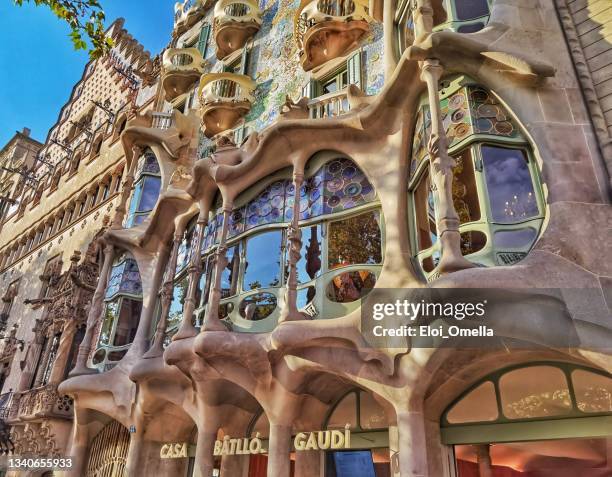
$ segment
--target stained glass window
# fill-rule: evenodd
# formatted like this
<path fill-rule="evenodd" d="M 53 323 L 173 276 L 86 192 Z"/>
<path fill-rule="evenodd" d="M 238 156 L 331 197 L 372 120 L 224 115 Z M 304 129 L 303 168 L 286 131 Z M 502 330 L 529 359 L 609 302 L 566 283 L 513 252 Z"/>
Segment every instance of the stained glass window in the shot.
<path fill-rule="evenodd" d="M 478 18 L 489 14 L 489 9 L 488 0 L 455 0 L 456 20 L 463 21 Z"/>

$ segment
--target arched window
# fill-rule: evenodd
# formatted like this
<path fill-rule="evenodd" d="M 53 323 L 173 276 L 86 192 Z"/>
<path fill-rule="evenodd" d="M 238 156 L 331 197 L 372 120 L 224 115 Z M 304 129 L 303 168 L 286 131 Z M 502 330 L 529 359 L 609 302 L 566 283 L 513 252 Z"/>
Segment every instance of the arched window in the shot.
<path fill-rule="evenodd" d="M 134 191 L 131 198 L 129 210 L 125 226 L 129 228 L 139 225 L 145 220 L 156 205 L 160 193 L 161 185 L 161 177 L 159 164 L 154 154 L 151 150 L 147 150 L 139 159 L 137 171 L 135 179 Z"/>
<path fill-rule="evenodd" d="M 118 120 L 115 125 L 115 130 L 114 137 L 115 139 L 119 138 L 125 129 L 127 125 L 127 116 L 123 115 Z"/>
<path fill-rule="evenodd" d="M 102 146 L 103 138 L 102 134 L 99 137 L 95 139 L 92 145 L 91 149 L 91 153 L 92 159 L 96 157 L 100 154 Z"/>
<path fill-rule="evenodd" d="M 73 159 L 71 163 L 70 169 L 70 173 L 76 173 L 78 170 L 80 166 L 81 158 L 81 153 L 77 153 Z"/>
<path fill-rule="evenodd" d="M 577 365 L 555 362 L 535 362 L 528 365 L 510 367 L 493 373 L 474 384 L 455 400 L 442 415 L 441 432 L 443 444 L 454 445 L 459 477 L 475 475 L 479 463 L 490 467 L 493 475 L 525 475 L 527 461 L 530 474 L 561 467 L 567 470 L 567 475 L 594 476 L 608 467 L 606 447 L 610 445 L 600 436 L 608 436 L 612 414 L 612 376 L 604 372 Z M 486 462 L 480 462 L 484 452 Z"/>
<path fill-rule="evenodd" d="M 133 340 L 137 329 L 142 308 L 142 284 L 138 266 L 134 258 L 127 253 L 123 253 L 115 259 L 108 282 L 105 295 L 105 312 L 104 319 L 98 340 L 98 347 L 92 359 L 93 364 L 105 370 L 110 369 L 124 356 Z"/>
<path fill-rule="evenodd" d="M 525 257 L 538 237 L 544 218 L 544 201 L 538 178 L 537 166 L 532 149 L 512 116 L 494 95 L 465 77 L 444 81 L 441 96 L 442 115 L 450 145 L 449 152 L 456 160 L 453 185 L 453 202 L 460 219 L 461 249 L 466 258 L 482 266 L 511 265 Z M 427 145 L 431 129 L 429 109 L 425 98 L 418 112 L 412 148 L 410 172 L 410 184 L 412 208 L 412 230 L 413 248 L 425 274 L 434 279 L 440 255 L 437 227 L 437 192 L 430 179 Z"/>
<path fill-rule="evenodd" d="M 310 160 L 306 167 L 304 183 L 300 191 L 300 223 L 302 235 L 301 257 L 297 264 L 298 272 L 298 308 L 315 318 L 324 306 L 326 317 L 340 316 L 360 305 L 359 301 L 374 285 L 382 264 L 383 229 L 379 202 L 374 188 L 365 175 L 354 162 L 347 158 L 327 153 Z M 289 267 L 287 227 L 293 217 L 294 189 L 290 170 L 282 170 L 262 181 L 263 187 L 246 190 L 236 200 L 237 205 L 230 217 L 227 254 L 228 264 L 223 271 L 221 284 L 222 292 L 220 316 L 230 318 L 237 330 L 257 330 L 272 327 L 278 317 L 281 288 L 287 284 Z M 210 257 L 220 238 L 223 218 L 218 199 L 216 214 L 212 215 L 206 229 L 202 247 L 204 272 L 201 284 L 202 310 L 206 306 L 213 269 Z"/>

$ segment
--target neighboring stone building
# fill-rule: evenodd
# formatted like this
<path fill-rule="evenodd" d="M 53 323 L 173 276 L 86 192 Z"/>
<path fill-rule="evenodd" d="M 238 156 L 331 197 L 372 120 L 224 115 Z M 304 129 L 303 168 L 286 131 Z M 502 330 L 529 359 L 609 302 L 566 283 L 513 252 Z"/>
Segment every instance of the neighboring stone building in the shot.
<path fill-rule="evenodd" d="M 110 223 L 121 192 L 125 161 L 120 135 L 128 119 L 149 106 L 151 94 L 135 72 L 151 72 L 154 67 L 149 55 L 123 28 L 123 20 L 118 20 L 108 30 L 116 43 L 110 55 L 87 65 L 43 145 L 29 138 L 29 131 L 19 132 L 4 150 L 13 153 L 2 160 L 12 172 L 2 172 L 3 208 L 0 237 L 0 284 L 4 340 L 0 355 L 3 389 L 1 418 L 12 426 L 12 438 L 16 454 L 56 455 L 65 452 L 70 432 L 73 410 L 71 397 L 57 395 L 57 387 L 74 365 L 77 349 L 83 335 L 87 313 L 97 281 L 101 251 L 97 238 Z"/>
<path fill-rule="evenodd" d="M 612 171 L 609 21 L 612 9 L 607 0 L 371 0 L 282 2 L 275 0 L 201 0 L 177 4 L 171 45 L 153 61 L 116 24 L 111 31 L 122 39 L 111 56 L 94 64 L 93 75 L 124 57 L 141 78 L 118 89 L 125 97 L 92 109 L 85 100 L 65 110 L 73 122 L 55 125 L 39 162 L 55 164 L 48 180 L 51 199 L 56 170 L 66 170 L 54 195 L 63 201 L 77 200 L 86 215 L 58 235 L 30 225 L 54 216 L 64 202 L 43 201 L 35 187 L 4 226 L 0 252 L 9 257 L 2 268 L 5 302 L 12 304 L 6 346 L 16 357 L 2 391 L 15 390 L 8 417 L 17 453 L 73 457 L 72 476 L 107 476 L 338 477 L 604 476 L 612 473 L 612 289 L 610 175 Z M 402 336 L 377 339 L 364 312 L 374 302 L 393 300 L 387 289 L 413 289 L 451 300 L 453 291 L 486 304 L 486 321 L 504 341 L 487 347 L 451 339 L 449 346 Z M 105 169 L 88 172 L 85 151 L 70 146 L 106 108 L 113 111 L 97 161 Z M 123 187 L 100 203 L 94 179 L 123 170 Z M 64 237 L 70 269 L 53 260 L 57 240 L 74 229 L 78 241 Z M 87 95 L 87 76 L 75 90 Z"/>

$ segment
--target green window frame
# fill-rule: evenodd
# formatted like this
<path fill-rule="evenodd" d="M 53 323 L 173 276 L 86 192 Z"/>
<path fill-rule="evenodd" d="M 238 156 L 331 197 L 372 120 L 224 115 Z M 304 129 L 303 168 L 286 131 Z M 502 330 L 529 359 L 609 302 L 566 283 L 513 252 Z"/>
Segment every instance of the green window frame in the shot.
<path fill-rule="evenodd" d="M 462 157 L 461 165 L 471 176 L 472 184 L 454 183 L 453 190 L 463 187 L 464 199 L 479 211 L 479 216 L 472 220 L 463 220 L 461 210 L 454 202 L 461 221 L 459 229 L 462 235 L 462 253 L 471 261 L 481 266 L 511 265 L 525 258 L 540 234 L 546 213 L 546 204 L 538 168 L 536 153 L 512 114 L 492 92 L 486 91 L 489 100 L 479 106 L 485 115 L 490 115 L 491 111 L 497 111 L 498 117 L 503 115 L 504 136 L 496 133 L 495 124 L 488 119 L 481 119 L 469 105 L 458 117 L 464 118 L 457 121 L 449 105 L 445 122 L 450 140 L 449 154 L 455 158 Z M 526 163 L 521 167 L 522 173 L 528 173 L 532 189 L 531 208 L 538 211 L 520 220 L 502 221 L 492 215 L 493 191 L 489 189 L 487 159 L 482 153 L 488 148 L 511 151 L 507 154 L 518 156 L 520 151 Z M 422 206 L 423 199 L 418 198 L 420 184 L 429 174 L 429 163 L 425 145 L 429 136 L 427 99 L 423 98 L 419 110 L 424 121 L 417 120 L 412 148 L 411 175 L 409 182 L 409 212 L 411 216 L 411 243 L 415 256 L 426 278 L 431 281 L 438 277 L 436 269 L 440 254 L 440 241 L 436 240 L 424 247 L 421 243 L 421 234 L 426 228 L 423 223 Z M 465 102 L 475 93 L 483 94 L 486 90 L 464 75 L 442 81 L 441 104 L 451 104 L 454 96 L 463 94 Z M 427 201 L 434 206 L 438 203 L 437 194 L 432 185 Z M 486 122 L 491 131 L 483 132 L 478 127 L 481 120 Z M 461 128 L 462 137 L 452 137 Z M 435 239 L 437 233 L 434 229 L 432 237 Z M 459 180 L 456 172 L 454 180 Z"/>
<path fill-rule="evenodd" d="M 612 380 L 612 375 L 604 371 L 577 364 L 554 361 L 536 361 L 503 368 L 480 379 L 471 385 L 447 406 L 440 419 L 440 427 L 443 445 L 513 442 L 554 439 L 609 436 L 612 423 L 612 411 L 598 412 L 583 412 L 579 407 L 575 387 L 574 371 L 583 371 Z M 503 377 L 515 371 L 543 366 L 559 370 L 564 376 L 571 405 L 566 413 L 552 416 L 510 419 L 504 415 L 501 396 L 500 381 Z M 496 420 L 465 423 L 449 423 L 448 416 L 452 409 L 477 388 L 488 382 L 493 383 L 498 416 Z"/>
<path fill-rule="evenodd" d="M 316 226 L 320 227 L 321 248 L 320 253 L 321 268 L 316 276 L 311 279 L 298 284 L 298 309 L 312 316 L 317 316 L 320 310 L 325 309 L 325 319 L 344 315 L 360 306 L 360 300 L 346 301 L 336 301 L 338 297 L 329 294 L 329 290 L 338 284 L 338 277 L 350 274 L 347 278 L 365 285 L 377 279 L 381 271 L 384 258 L 385 230 L 383 217 L 379 199 L 377 195 L 373 200 L 352 208 L 341 211 L 321 214 L 299 221 L 302 231 L 310 227 Z M 289 222 L 282 221 L 256 226 L 241 232 L 226 241 L 228 253 L 239 244 L 239 268 L 237 279 L 229 291 L 230 295 L 222 297 L 220 304 L 220 318 L 228 318 L 235 331 L 253 332 L 271 331 L 274 327 L 279 315 L 280 306 L 264 319 L 253 321 L 245 319 L 241 314 L 241 302 L 250 297 L 259 298 L 265 301 L 262 294 L 273 294 L 280 304 L 283 300 L 281 296 L 287 281 L 287 228 Z M 375 214 L 380 236 L 380 263 L 350 263 L 333 267 L 329 265 L 329 245 L 330 228 L 336 223 L 356 217 L 368 218 L 365 214 Z M 270 232 L 280 232 L 282 236 L 279 254 L 279 285 L 251 289 L 244 284 L 246 261 L 249 240 L 257 236 Z M 235 205 L 238 210 L 260 194 L 267 186 L 280 180 L 288 180 L 291 176 L 290 172 L 280 171 L 259 182 L 259 187 L 250 189 L 240 195 Z M 336 159 L 343 159 L 344 156 L 334 153 L 325 153 L 311 159 L 307 165 L 305 179 L 315 175 L 326 164 Z M 213 255 L 217 245 L 213 243 L 203 250 L 203 262 L 207 262 Z M 205 311 L 208 295 L 203 291 L 199 309 L 195 312 L 201 317 Z M 209 225 L 216 221 L 215 213 L 210 214 Z M 219 210 L 222 205 L 218 201 L 212 210 Z M 201 288 L 208 289 L 209 283 L 205 282 Z M 307 242 L 307 235 L 303 234 L 303 243 Z"/>

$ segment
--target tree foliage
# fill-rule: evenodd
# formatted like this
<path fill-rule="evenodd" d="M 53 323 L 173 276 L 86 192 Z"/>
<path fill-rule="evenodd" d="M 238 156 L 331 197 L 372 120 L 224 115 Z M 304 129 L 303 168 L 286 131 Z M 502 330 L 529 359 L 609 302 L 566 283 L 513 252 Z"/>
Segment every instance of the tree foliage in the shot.
<path fill-rule="evenodd" d="M 105 14 L 98 0 L 13 0 L 16 5 L 21 6 L 25 3 L 35 3 L 36 6 L 46 6 L 60 19 L 68 23 L 71 30 L 70 37 L 76 50 L 89 50 L 90 57 L 95 60 L 108 52 L 113 45 L 112 39 L 106 36 L 104 23 L 105 19 Z M 88 38 L 90 45 L 86 42 Z"/>

